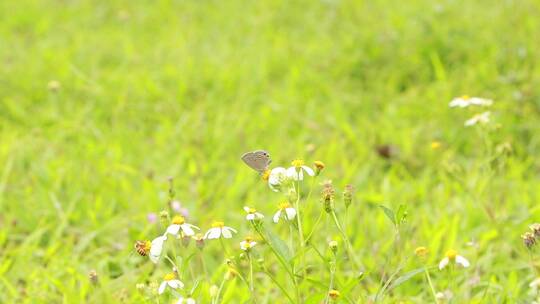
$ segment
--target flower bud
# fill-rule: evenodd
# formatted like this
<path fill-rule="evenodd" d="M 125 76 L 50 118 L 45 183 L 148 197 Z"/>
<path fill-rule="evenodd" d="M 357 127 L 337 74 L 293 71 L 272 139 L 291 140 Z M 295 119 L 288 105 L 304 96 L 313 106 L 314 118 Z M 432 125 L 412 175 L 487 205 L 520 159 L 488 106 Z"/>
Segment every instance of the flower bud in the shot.
<path fill-rule="evenodd" d="M 231 280 L 235 278 L 237 276 L 238 272 L 233 268 L 229 267 L 226 274 L 225 275 L 225 280 Z"/>
<path fill-rule="evenodd" d="M 333 240 L 328 243 L 329 247 L 334 254 L 336 254 L 338 247 L 338 242 L 334 240 Z"/>
<path fill-rule="evenodd" d="M 61 87 L 61 83 L 59 81 L 55 80 L 51 80 L 48 84 L 47 86 L 50 91 L 55 92 L 59 91 Z"/>
<path fill-rule="evenodd" d="M 346 208 L 348 208 L 352 203 L 354 191 L 354 189 L 352 185 L 348 184 L 347 186 L 346 184 L 343 194 L 343 198 Z"/>
<path fill-rule="evenodd" d="M 212 298 L 216 297 L 219 291 L 219 287 L 215 285 L 211 285 L 213 286 L 210 286 L 209 291 L 210 295 Z"/>
<path fill-rule="evenodd" d="M 146 286 L 144 283 L 137 283 L 136 286 L 137 291 L 141 292 L 139 293 L 144 293 Z"/>
<path fill-rule="evenodd" d="M 323 183 L 322 198 L 324 209 L 327 213 L 329 213 L 333 210 L 334 206 L 333 207 L 334 195 L 335 191 L 331 182 L 332 181 L 327 181 Z"/>
<path fill-rule="evenodd" d="M 532 232 L 536 238 L 540 238 L 540 223 L 536 223 L 529 226 L 529 227 Z"/>
<path fill-rule="evenodd" d="M 534 234 L 530 232 L 525 232 L 521 237 L 525 246 L 529 249 L 530 249 L 536 244 L 536 240 Z"/>
<path fill-rule="evenodd" d="M 202 234 L 201 233 L 197 233 L 193 238 L 195 241 L 196 247 L 201 250 L 204 248 L 205 244 L 204 238 Z"/>
<path fill-rule="evenodd" d="M 183 235 L 181 239 L 181 244 L 182 242 L 183 247 L 186 247 L 186 249 L 189 245 L 191 238 L 190 236 Z"/>
<path fill-rule="evenodd" d="M 92 284 L 95 285 L 98 283 L 98 275 L 96 271 L 97 270 L 91 270 L 89 273 L 89 279 Z"/>
<path fill-rule="evenodd" d="M 333 300 L 337 300 L 341 296 L 339 291 L 334 289 L 333 289 L 328 292 L 328 296 Z"/>
<path fill-rule="evenodd" d="M 325 164 L 323 162 L 319 161 L 315 161 L 314 163 L 315 171 L 316 176 L 318 176 L 323 169 L 325 168 Z"/>
<path fill-rule="evenodd" d="M 162 222 L 167 223 L 169 222 L 169 212 L 165 210 L 161 211 L 159 215 Z"/>
<path fill-rule="evenodd" d="M 415 255 L 420 258 L 424 258 L 426 257 L 428 253 L 428 249 L 426 247 L 420 246 L 422 247 L 417 247 L 415 250 Z"/>

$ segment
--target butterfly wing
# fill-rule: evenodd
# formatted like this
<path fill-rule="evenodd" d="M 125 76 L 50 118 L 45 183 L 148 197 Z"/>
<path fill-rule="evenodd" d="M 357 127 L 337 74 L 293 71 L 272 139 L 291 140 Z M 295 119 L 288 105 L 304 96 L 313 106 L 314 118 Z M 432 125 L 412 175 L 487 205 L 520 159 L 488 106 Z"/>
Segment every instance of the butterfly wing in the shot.
<path fill-rule="evenodd" d="M 271 161 L 269 153 L 264 150 L 256 150 L 258 151 L 249 152 L 245 153 L 241 158 L 248 166 L 257 171 L 262 174 L 266 169 L 267 171 L 269 164 L 270 166 Z"/>

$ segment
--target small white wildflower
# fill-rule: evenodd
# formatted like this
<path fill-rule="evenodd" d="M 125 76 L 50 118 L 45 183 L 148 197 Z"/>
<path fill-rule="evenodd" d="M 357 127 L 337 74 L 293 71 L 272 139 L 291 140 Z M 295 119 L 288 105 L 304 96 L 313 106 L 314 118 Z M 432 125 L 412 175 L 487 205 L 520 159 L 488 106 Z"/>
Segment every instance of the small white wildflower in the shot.
<path fill-rule="evenodd" d="M 217 221 L 212 224 L 212 228 L 207 231 L 204 236 L 205 239 L 217 239 L 223 236 L 223 238 L 232 238 L 232 234 L 231 232 L 237 233 L 238 232 L 234 229 L 230 227 L 224 226 L 224 222 Z"/>
<path fill-rule="evenodd" d="M 296 214 L 296 210 L 287 202 L 282 202 L 284 203 L 280 203 L 278 207 L 278 211 L 274 214 L 273 219 L 273 223 L 278 223 L 281 217 L 283 211 L 287 220 L 292 220 L 295 218 Z"/>
<path fill-rule="evenodd" d="M 464 108 L 472 105 L 481 106 L 490 106 L 493 104 L 493 100 L 477 97 L 470 97 L 466 95 L 459 97 L 453 99 L 449 104 L 450 107 L 457 107 Z"/>
<path fill-rule="evenodd" d="M 264 218 L 264 215 L 258 212 L 257 211 L 255 208 L 252 208 L 245 206 L 243 208 L 247 214 L 245 219 L 249 221 L 260 220 Z"/>
<path fill-rule="evenodd" d="M 471 126 L 478 124 L 485 124 L 489 122 L 491 113 L 490 111 L 487 111 L 482 113 L 474 115 L 473 117 L 467 120 L 464 124 L 466 127 Z"/>
<path fill-rule="evenodd" d="M 177 304 L 196 304 L 196 301 L 192 298 L 188 298 L 180 297 L 176 303 Z"/>
<path fill-rule="evenodd" d="M 463 256 L 456 254 L 458 253 L 454 250 L 448 250 L 446 253 L 444 258 L 440 261 L 439 265 L 439 269 L 441 270 L 447 266 L 450 262 L 452 262 L 465 268 L 469 267 L 470 265 L 469 261 L 465 258 Z"/>
<path fill-rule="evenodd" d="M 540 286 L 540 277 L 532 281 L 529 285 L 530 288 L 535 290 L 539 288 Z"/>
<path fill-rule="evenodd" d="M 161 294 L 166 290 L 167 286 L 173 289 L 177 289 L 185 287 L 184 286 L 184 285 L 180 280 L 176 279 L 176 275 L 174 273 L 170 273 L 166 275 L 165 274 L 164 280 L 160 285 L 158 291 L 159 294 Z"/>
<path fill-rule="evenodd" d="M 286 169 L 282 167 L 276 167 L 266 173 L 266 174 L 262 177 L 267 179 L 270 189 L 278 193 L 280 185 L 288 178 L 287 173 L 287 169 Z"/>
<path fill-rule="evenodd" d="M 315 173 L 312 168 L 309 167 L 304 165 L 304 161 L 299 159 L 292 161 L 292 167 L 288 168 L 287 171 L 287 177 L 292 178 L 292 179 L 297 181 L 299 180 L 303 180 L 303 172 L 304 172 L 310 176 L 314 176 L 316 174 Z"/>
<path fill-rule="evenodd" d="M 185 221 L 184 217 L 180 216 L 175 216 L 172 221 L 172 224 L 167 228 L 166 233 L 174 235 L 178 234 L 180 230 L 183 232 L 184 236 L 191 236 L 195 235 L 195 233 L 194 228 L 195 230 L 199 230 L 201 229 L 196 226 L 191 224 L 185 223 Z"/>
<path fill-rule="evenodd" d="M 248 251 L 250 250 L 258 243 L 254 241 L 253 242 L 252 238 L 248 237 L 246 237 L 245 240 L 241 241 L 240 244 L 240 248 L 244 251 Z"/>

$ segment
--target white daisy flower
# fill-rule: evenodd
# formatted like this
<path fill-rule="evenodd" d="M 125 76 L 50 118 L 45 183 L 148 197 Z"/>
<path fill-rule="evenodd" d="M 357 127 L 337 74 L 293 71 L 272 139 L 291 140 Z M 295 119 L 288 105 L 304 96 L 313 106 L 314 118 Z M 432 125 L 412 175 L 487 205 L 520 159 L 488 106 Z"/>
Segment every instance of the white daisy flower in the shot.
<path fill-rule="evenodd" d="M 464 124 L 466 127 L 471 126 L 478 124 L 485 124 L 489 122 L 491 113 L 490 111 L 487 111 L 482 113 L 474 115 L 473 117 L 467 120 Z"/>
<path fill-rule="evenodd" d="M 274 213 L 273 220 L 274 223 L 278 223 L 282 213 L 283 211 L 287 220 L 293 220 L 296 215 L 296 211 L 288 202 L 284 202 L 280 204 L 279 203 L 278 210 L 275 214 Z"/>
<path fill-rule="evenodd" d="M 177 304 L 196 304 L 196 301 L 192 298 L 188 298 L 180 297 L 176 303 Z"/>
<path fill-rule="evenodd" d="M 309 167 L 304 165 L 304 161 L 299 159 L 292 161 L 293 166 L 287 169 L 287 174 L 286 172 L 287 177 L 292 178 L 292 179 L 297 181 L 299 180 L 303 180 L 303 172 L 304 172 L 310 176 L 314 176 L 316 174 L 315 173 L 312 168 Z"/>
<path fill-rule="evenodd" d="M 197 230 L 201 230 L 198 227 L 191 224 L 185 223 L 185 221 L 184 217 L 180 216 L 175 216 L 172 221 L 172 224 L 167 228 L 166 233 L 174 235 L 178 234 L 180 230 L 183 232 L 184 236 L 188 236 L 189 237 L 195 235 L 195 233 L 194 229 Z"/>
<path fill-rule="evenodd" d="M 247 214 L 245 219 L 249 221 L 260 220 L 264 218 L 264 215 L 258 212 L 257 211 L 255 208 L 251 208 L 246 206 L 245 205 L 243 209 L 246 211 Z"/>
<path fill-rule="evenodd" d="M 212 228 L 207 231 L 204 236 L 205 239 L 217 239 L 221 237 L 226 238 L 232 238 L 232 234 L 231 232 L 237 233 L 238 232 L 234 229 L 230 227 L 226 226 L 224 226 L 224 222 L 217 221 L 212 224 Z"/>
<path fill-rule="evenodd" d="M 269 186 L 273 191 L 278 192 L 281 185 L 288 177 L 287 174 L 287 169 L 286 169 L 282 167 L 276 167 L 271 170 L 267 170 L 263 175 L 263 179 L 267 180 Z"/>
<path fill-rule="evenodd" d="M 459 97 L 453 99 L 449 104 L 450 107 L 457 107 L 464 108 L 472 105 L 481 106 L 490 106 L 493 104 L 493 100 L 477 97 L 470 97 L 466 95 Z"/>
<path fill-rule="evenodd" d="M 152 241 L 150 247 L 149 256 L 150 260 L 154 263 L 158 262 L 162 252 L 164 243 L 167 239 L 167 235 L 163 235 L 156 238 Z"/>
<path fill-rule="evenodd" d="M 529 285 L 530 288 L 535 290 L 539 288 L 540 286 L 540 277 L 532 281 Z"/>
<path fill-rule="evenodd" d="M 185 286 L 184 285 L 180 280 L 176 279 L 176 275 L 174 273 L 170 273 L 166 275 L 165 274 L 164 280 L 160 285 L 158 289 L 158 293 L 161 294 L 164 292 L 168 285 L 171 289 L 177 289 L 182 288 Z"/>
<path fill-rule="evenodd" d="M 258 242 L 252 241 L 254 240 L 250 237 L 246 237 L 245 240 L 241 241 L 240 244 L 240 248 L 244 251 L 248 251 L 252 249 L 257 243 Z"/>
<path fill-rule="evenodd" d="M 448 250 L 445 255 L 445 258 L 442 259 L 439 264 L 439 269 L 441 270 L 451 263 L 451 262 L 466 268 L 470 266 L 470 264 L 468 260 L 462 256 L 457 254 L 457 251 L 453 250 Z"/>

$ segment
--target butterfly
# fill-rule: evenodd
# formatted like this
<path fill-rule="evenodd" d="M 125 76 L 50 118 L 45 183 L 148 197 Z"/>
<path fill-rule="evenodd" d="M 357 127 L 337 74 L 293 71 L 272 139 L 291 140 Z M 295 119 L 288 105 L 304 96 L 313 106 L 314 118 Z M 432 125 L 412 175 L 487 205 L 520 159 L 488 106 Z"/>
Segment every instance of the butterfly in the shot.
<path fill-rule="evenodd" d="M 256 151 L 244 153 L 241 158 L 248 166 L 262 174 L 263 173 L 267 170 L 271 162 L 271 159 L 269 153 L 264 150 L 256 150 Z"/>

